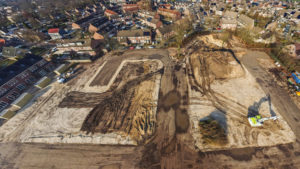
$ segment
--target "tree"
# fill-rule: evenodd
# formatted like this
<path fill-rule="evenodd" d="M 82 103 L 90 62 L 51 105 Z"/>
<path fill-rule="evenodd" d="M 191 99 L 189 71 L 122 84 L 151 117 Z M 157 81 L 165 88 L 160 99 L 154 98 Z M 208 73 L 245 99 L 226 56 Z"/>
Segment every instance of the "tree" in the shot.
<path fill-rule="evenodd" d="M 190 20 L 186 18 L 181 20 L 177 23 L 175 23 L 174 29 L 176 36 L 175 34 L 175 39 L 177 47 L 180 48 L 181 48 L 183 40 L 186 34 L 187 35 L 192 29 L 192 24 Z"/>

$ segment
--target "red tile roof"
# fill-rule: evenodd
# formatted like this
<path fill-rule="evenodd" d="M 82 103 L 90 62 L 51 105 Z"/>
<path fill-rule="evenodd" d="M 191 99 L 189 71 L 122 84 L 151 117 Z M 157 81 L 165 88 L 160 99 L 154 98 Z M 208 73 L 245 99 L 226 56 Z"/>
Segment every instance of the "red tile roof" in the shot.
<path fill-rule="evenodd" d="M 107 9 L 106 8 L 105 13 L 112 15 L 117 15 L 117 13 L 111 10 Z"/>
<path fill-rule="evenodd" d="M 123 10 L 128 11 L 134 11 L 139 9 L 139 6 L 136 4 L 127 4 L 123 5 Z"/>
<path fill-rule="evenodd" d="M 128 8 L 122 9 L 125 11 L 138 11 L 139 8 L 137 7 L 133 7 L 135 8 Z"/>
<path fill-rule="evenodd" d="M 123 7 L 138 7 L 138 4 L 124 4 Z"/>
<path fill-rule="evenodd" d="M 4 46 L 5 44 L 5 39 L 0 39 L 0 47 Z"/>
<path fill-rule="evenodd" d="M 180 11 L 179 13 L 178 11 L 169 9 L 160 8 L 157 10 L 170 13 L 177 15 L 180 15 Z"/>
<path fill-rule="evenodd" d="M 164 6 L 166 8 L 170 8 L 172 6 L 169 4 L 162 4 L 159 6 Z"/>
<path fill-rule="evenodd" d="M 53 29 L 49 29 L 48 32 L 49 33 L 59 33 L 59 28 L 51 28 Z"/>

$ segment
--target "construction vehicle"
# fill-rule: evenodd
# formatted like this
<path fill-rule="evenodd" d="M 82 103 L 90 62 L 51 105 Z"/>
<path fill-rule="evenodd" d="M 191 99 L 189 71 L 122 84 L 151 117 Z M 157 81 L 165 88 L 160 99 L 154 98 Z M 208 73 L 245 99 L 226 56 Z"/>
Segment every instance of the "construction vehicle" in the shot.
<path fill-rule="evenodd" d="M 269 120 L 274 120 L 274 121 L 278 119 L 278 118 L 275 113 L 272 109 L 271 104 L 271 99 L 269 94 L 268 96 L 261 98 L 259 102 L 258 103 L 256 102 L 251 106 L 248 109 L 248 120 L 251 126 L 253 127 L 257 127 L 262 126 L 264 121 Z M 260 114 L 259 113 L 259 109 L 262 103 L 268 101 L 269 105 L 269 109 L 270 111 L 271 117 L 262 118 Z"/>
<path fill-rule="evenodd" d="M 253 127 L 257 127 L 262 126 L 264 121 L 269 120 L 274 120 L 274 121 L 278 119 L 278 118 L 279 117 L 275 116 L 264 118 L 262 118 L 261 115 L 257 115 L 253 117 L 249 117 L 248 120 L 251 126 Z"/>

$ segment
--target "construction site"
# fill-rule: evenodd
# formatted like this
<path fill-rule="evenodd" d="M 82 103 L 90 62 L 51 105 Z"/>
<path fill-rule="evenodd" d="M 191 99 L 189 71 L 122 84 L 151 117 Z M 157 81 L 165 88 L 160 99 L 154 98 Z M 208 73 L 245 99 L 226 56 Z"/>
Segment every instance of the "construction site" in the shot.
<path fill-rule="evenodd" d="M 237 148 L 253 146 L 268 146 L 292 142 L 296 139 L 289 126 L 281 116 L 276 108 L 273 104 L 270 96 L 261 89 L 256 80 L 240 62 L 238 56 L 230 50 L 220 50 L 220 46 L 213 40 L 211 36 L 206 37 L 202 37 L 194 41 L 194 45 L 199 46 L 196 50 L 190 50 L 189 66 L 188 70 L 189 76 L 190 109 L 189 114 L 191 121 L 191 132 L 195 140 L 196 146 L 203 151 L 206 150 L 210 151 L 218 148 L 222 149 L 227 148 Z M 261 118 L 264 117 L 266 121 L 260 123 L 257 117 Z M 190 45 L 190 48 L 194 49 L 196 48 Z M 205 45 L 205 48 L 198 48 Z"/>
<path fill-rule="evenodd" d="M 29 106 L 0 127 L 0 140 L 3 146 L 14 142 L 22 151 L 22 156 L 19 160 L 25 161 L 38 155 L 43 158 L 49 149 L 59 155 L 48 161 L 57 160 L 61 168 L 167 168 L 210 168 L 218 158 L 223 168 L 234 168 L 237 162 L 243 161 L 242 166 L 248 166 L 247 160 L 254 160 L 259 161 L 250 167 L 273 166 L 267 162 L 261 163 L 270 156 L 284 156 L 289 149 L 284 146 L 294 144 L 298 136 L 293 123 L 288 123 L 287 113 L 299 110 L 292 106 L 285 107 L 276 95 L 277 90 L 271 90 L 260 77 L 264 72 L 255 72 L 258 68 L 255 60 L 246 60 L 255 55 L 243 48 L 230 48 L 214 35 L 208 35 L 196 38 L 180 51 L 172 50 L 186 56 L 184 60 L 175 59 L 176 54 L 171 54 L 171 50 L 163 49 L 148 49 L 111 52 L 94 62 L 77 65 L 74 69 L 81 71 L 64 83 L 54 82 L 42 90 L 41 96 L 36 98 Z M 42 164 L 32 160 L 23 164 L 23 168 L 34 166 L 38 168 L 49 168 L 46 162 Z M 60 158 L 68 155 L 72 165 L 64 165 Z M 15 151 L 7 152 L 7 159 L 12 158 Z M 84 157 L 74 155 L 80 151 L 85 153 Z M 78 161 L 85 161 L 83 165 L 76 165 Z M 90 155 L 97 158 L 91 160 Z M 291 158 L 297 156 L 293 154 Z"/>
<path fill-rule="evenodd" d="M 85 71 L 77 77 L 64 84 L 59 84 L 55 83 L 51 85 L 46 93 L 42 96 L 30 107 L 8 122 L 6 126 L 15 126 L 14 130 L 13 128 L 1 131 L 6 131 L 2 136 L 3 141 L 35 142 L 56 143 L 84 143 L 107 144 L 124 144 L 135 145 L 148 139 L 154 133 L 156 124 L 156 114 L 158 95 L 163 64 L 158 60 L 151 60 L 139 59 L 125 60 L 116 65 L 113 59 L 105 62 L 103 67 L 100 61 L 91 65 L 81 65 L 80 69 L 85 69 Z M 26 124 L 20 122 L 28 119 L 25 115 L 29 115 L 30 119 Z M 6 137 L 13 133 L 17 134 L 12 137 Z M 110 70 L 110 75 L 105 71 Z M 11 130 L 12 133 L 6 133 Z"/>

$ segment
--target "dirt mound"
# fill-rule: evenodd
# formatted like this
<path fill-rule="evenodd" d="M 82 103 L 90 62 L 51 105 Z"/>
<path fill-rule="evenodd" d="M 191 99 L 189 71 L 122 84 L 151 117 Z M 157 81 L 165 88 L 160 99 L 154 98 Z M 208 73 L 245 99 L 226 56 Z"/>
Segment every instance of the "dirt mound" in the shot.
<path fill-rule="evenodd" d="M 224 129 L 217 120 L 214 119 L 210 117 L 208 117 L 208 118 L 199 122 L 200 131 L 202 136 L 203 144 L 205 145 L 209 144 L 218 145 L 223 145 L 227 143 L 228 142 L 226 133 Z"/>
<path fill-rule="evenodd" d="M 203 41 L 206 45 L 211 45 L 219 47 L 227 47 L 226 42 L 225 44 L 222 40 L 218 39 L 218 36 L 214 35 L 205 35 L 207 36 L 202 36 L 197 39 L 199 39 Z"/>
<path fill-rule="evenodd" d="M 208 52 L 201 52 L 201 61 L 200 58 L 200 51 L 196 52 L 191 55 L 191 62 L 196 79 L 201 79 L 200 77 L 201 65 L 206 65 L 209 69 L 209 73 L 208 71 L 211 80 L 216 79 L 222 80 L 230 78 L 236 78 L 241 77 L 244 75 L 244 71 L 240 64 L 237 63 L 234 59 L 230 53 L 226 52 L 217 51 L 213 52 L 214 51 Z"/>

